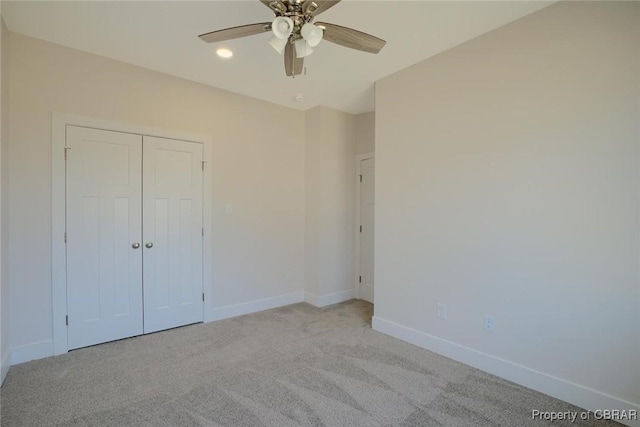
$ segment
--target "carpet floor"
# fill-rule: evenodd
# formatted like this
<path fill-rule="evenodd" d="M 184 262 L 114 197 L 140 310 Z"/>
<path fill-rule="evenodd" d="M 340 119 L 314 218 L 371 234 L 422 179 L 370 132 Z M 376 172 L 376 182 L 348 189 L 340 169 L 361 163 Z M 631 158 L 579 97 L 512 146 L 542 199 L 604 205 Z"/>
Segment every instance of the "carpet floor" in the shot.
<path fill-rule="evenodd" d="M 321 309 L 303 303 L 212 323 L 194 325 L 77 350 L 64 355 L 30 362 L 12 367 L 1 390 L 1 426 L 9 426 L 321 426 L 538 426 L 552 423 L 532 419 L 532 410 L 580 412 L 579 408 L 374 331 L 370 327 L 373 306 L 365 302 L 354 300 Z M 555 421 L 553 425 L 594 425 L 579 420 L 575 423 Z"/>

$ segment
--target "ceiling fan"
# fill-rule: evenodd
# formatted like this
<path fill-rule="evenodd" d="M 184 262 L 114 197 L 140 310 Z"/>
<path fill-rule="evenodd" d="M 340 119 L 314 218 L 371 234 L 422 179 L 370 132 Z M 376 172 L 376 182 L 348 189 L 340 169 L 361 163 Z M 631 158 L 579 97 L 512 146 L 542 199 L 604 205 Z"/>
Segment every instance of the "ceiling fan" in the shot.
<path fill-rule="evenodd" d="M 323 39 L 342 46 L 354 49 L 376 54 L 384 47 L 386 41 L 357 30 L 333 24 L 321 22 L 313 24 L 314 17 L 336 5 L 341 0 L 259 0 L 275 13 L 275 19 L 271 22 L 257 23 L 219 30 L 199 35 L 200 39 L 208 43 L 224 41 L 263 33 L 271 31 L 273 35 L 269 41 L 270 45 L 280 54 L 284 53 L 285 72 L 288 77 L 302 74 L 304 58 L 313 52 L 312 48 L 318 45 Z"/>

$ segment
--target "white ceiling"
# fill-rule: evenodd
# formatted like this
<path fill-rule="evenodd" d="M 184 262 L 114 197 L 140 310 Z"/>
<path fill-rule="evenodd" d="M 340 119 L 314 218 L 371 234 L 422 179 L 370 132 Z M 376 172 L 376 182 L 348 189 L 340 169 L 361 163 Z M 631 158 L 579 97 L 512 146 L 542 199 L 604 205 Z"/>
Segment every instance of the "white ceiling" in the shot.
<path fill-rule="evenodd" d="M 284 76 L 283 59 L 268 45 L 269 33 L 216 44 L 207 44 L 196 38 L 199 34 L 228 27 L 273 20 L 273 13 L 257 0 L 213 1 L 69 1 L 3 1 L 2 13 L 9 30 L 15 32 L 227 90 L 302 110 L 322 105 L 357 114 L 373 110 L 373 84 L 379 79 L 468 40 L 544 7 L 553 2 L 539 1 L 389 1 L 345 0 L 316 19 L 354 28 L 388 40 L 385 48 L 377 55 L 356 51 L 323 41 L 306 61 L 307 74 L 292 79 Z M 222 46 L 229 48 L 235 53 L 232 59 L 224 60 L 215 55 L 215 49 Z M 295 94 L 304 94 L 304 101 L 295 101 Z"/>

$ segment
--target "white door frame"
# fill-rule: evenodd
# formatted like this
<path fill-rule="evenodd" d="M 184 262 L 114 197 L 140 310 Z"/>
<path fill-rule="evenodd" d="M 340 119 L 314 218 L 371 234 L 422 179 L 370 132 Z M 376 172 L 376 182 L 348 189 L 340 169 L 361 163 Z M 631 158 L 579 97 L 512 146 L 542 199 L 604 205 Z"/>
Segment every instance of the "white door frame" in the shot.
<path fill-rule="evenodd" d="M 204 229 L 203 252 L 203 288 L 205 296 L 213 294 L 211 263 L 206 261 L 212 258 L 212 243 L 211 239 L 212 221 L 212 142 L 210 137 L 204 135 L 173 131 L 164 129 L 110 121 L 69 114 L 52 112 L 52 200 L 51 222 L 52 230 L 51 237 L 52 265 L 52 300 L 53 354 L 58 355 L 68 352 L 66 317 L 67 313 L 66 270 L 66 249 L 64 240 L 66 209 L 65 204 L 66 194 L 65 161 L 66 127 L 68 125 L 158 137 L 199 143 L 203 145 L 203 159 L 205 163 L 203 178 L 203 225 Z M 207 319 L 208 305 L 205 301 L 203 319 Z"/>
<path fill-rule="evenodd" d="M 374 159 L 375 156 L 373 152 L 370 152 L 362 154 L 356 155 L 355 159 L 356 163 L 356 173 L 355 177 L 356 197 L 355 220 L 355 254 L 354 258 L 355 262 L 354 273 L 354 281 L 356 293 L 356 298 L 360 299 L 361 295 L 360 288 L 361 284 L 359 280 L 360 274 L 360 241 L 361 235 L 359 230 L 360 222 L 360 209 L 361 187 L 360 183 L 361 167 L 361 161 L 369 159 Z"/>

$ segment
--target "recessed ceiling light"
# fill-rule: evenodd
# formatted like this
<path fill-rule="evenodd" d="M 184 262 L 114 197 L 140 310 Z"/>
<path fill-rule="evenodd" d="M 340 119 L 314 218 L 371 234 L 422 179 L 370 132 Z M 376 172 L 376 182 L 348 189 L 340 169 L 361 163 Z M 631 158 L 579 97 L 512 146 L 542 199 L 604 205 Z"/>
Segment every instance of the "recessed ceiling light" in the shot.
<path fill-rule="evenodd" d="M 299 102 L 304 100 L 304 95 L 299 93 L 294 96 L 294 99 Z"/>
<path fill-rule="evenodd" d="M 233 56 L 233 52 L 230 50 L 225 48 L 221 48 L 216 50 L 217 55 L 223 58 L 230 58 Z"/>

